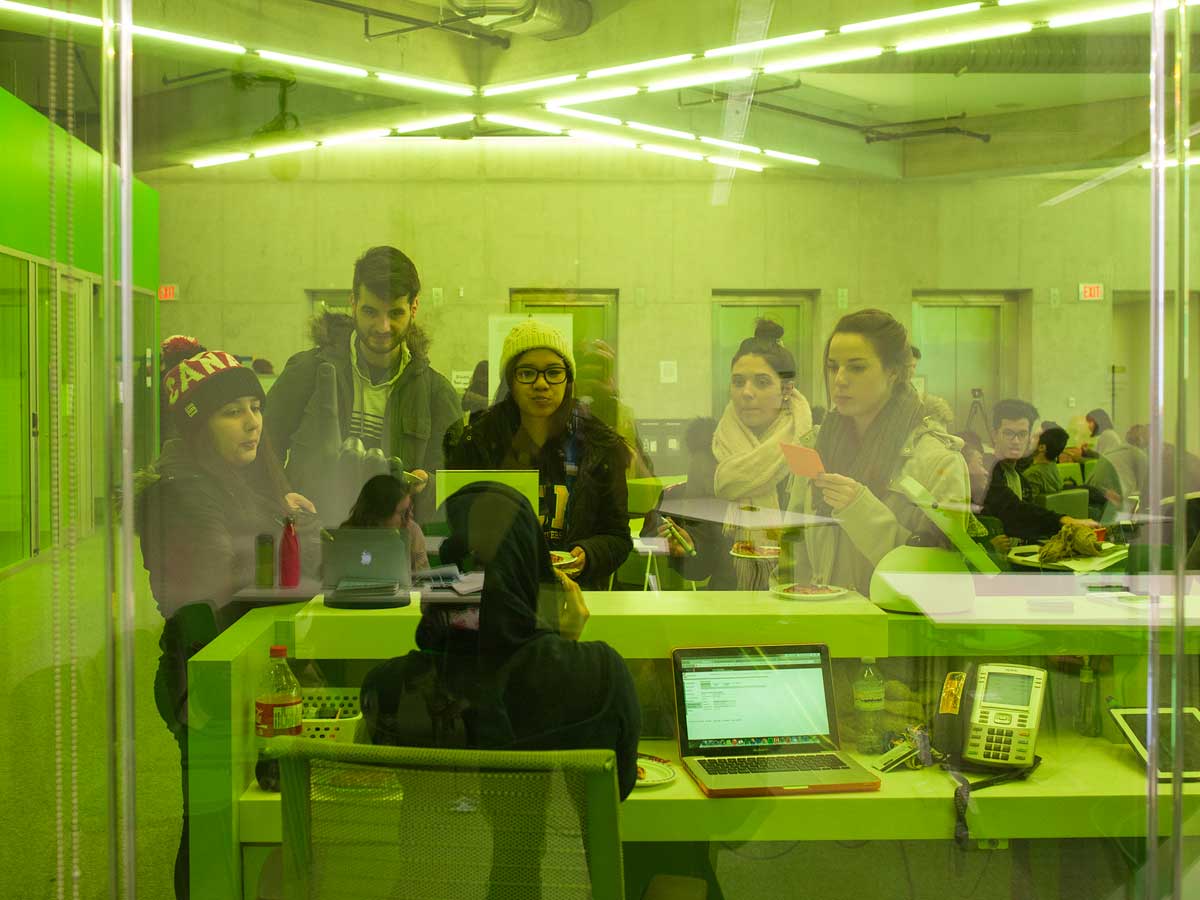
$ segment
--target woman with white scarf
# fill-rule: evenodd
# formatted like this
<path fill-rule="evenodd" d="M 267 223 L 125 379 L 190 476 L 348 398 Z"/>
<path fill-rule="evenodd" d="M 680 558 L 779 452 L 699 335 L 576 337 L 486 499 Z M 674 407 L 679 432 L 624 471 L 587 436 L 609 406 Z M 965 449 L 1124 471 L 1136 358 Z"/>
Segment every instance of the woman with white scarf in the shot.
<path fill-rule="evenodd" d="M 760 524 L 771 521 L 771 512 L 788 509 L 795 480 L 780 448 L 780 443 L 813 445 L 815 437 L 809 401 L 794 388 L 796 369 L 794 357 L 780 342 L 784 329 L 774 321 L 758 320 L 754 336 L 743 341 L 731 363 L 730 398 L 714 434 L 712 446 L 716 467 L 711 490 L 688 490 L 690 497 L 708 496 L 727 501 L 723 524 L 676 521 L 676 530 L 662 524 L 658 532 L 667 539 L 673 564 L 685 577 L 696 580 L 710 576 L 709 589 L 765 590 L 777 562 L 778 529 Z M 689 556 L 684 542 L 695 545 L 696 556 Z"/>

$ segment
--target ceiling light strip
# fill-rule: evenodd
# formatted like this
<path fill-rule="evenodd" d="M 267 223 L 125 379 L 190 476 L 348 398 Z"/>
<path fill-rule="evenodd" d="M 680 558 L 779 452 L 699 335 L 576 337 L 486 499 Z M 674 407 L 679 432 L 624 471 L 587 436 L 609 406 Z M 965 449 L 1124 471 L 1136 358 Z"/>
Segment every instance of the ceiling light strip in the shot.
<path fill-rule="evenodd" d="M 484 87 L 481 92 L 484 97 L 498 96 L 556 86 L 573 82 L 580 78 L 580 74 L 572 74 L 546 78 L 525 82 L 501 85 L 492 85 Z"/>
<path fill-rule="evenodd" d="M 688 62 L 695 58 L 695 54 L 687 53 L 673 56 L 650 60 L 641 62 L 602 68 L 587 72 L 586 78 L 593 79 L 667 67 Z"/>
<path fill-rule="evenodd" d="M 1148 2 L 1138 2 L 1068 13 L 1050 17 L 1047 24 L 1050 28 L 1060 28 L 1111 20 L 1150 13 L 1153 9 L 1153 4 Z"/>
<path fill-rule="evenodd" d="M 376 129 L 342 134 L 320 139 L 319 143 L 321 147 L 328 147 L 367 142 L 387 137 L 392 133 L 390 128 Z"/>
<path fill-rule="evenodd" d="M 558 97 L 553 100 L 553 106 L 574 106 L 633 96 L 640 92 L 638 87 L 623 87 L 564 97 Z"/>
<path fill-rule="evenodd" d="M 192 162 L 191 164 L 193 168 L 205 168 L 234 162 L 243 161 L 250 159 L 250 153 L 228 153 L 200 159 Z"/>
<path fill-rule="evenodd" d="M 739 68 L 715 71 L 652 83 L 647 87 L 647 91 L 652 93 L 661 91 L 674 90 L 726 81 L 740 80 L 753 76 L 754 70 L 750 68 Z"/>
<path fill-rule="evenodd" d="M 136 36 L 149 38 L 226 53 L 241 55 L 247 52 L 246 48 L 237 44 L 177 33 L 134 24 L 131 29 L 132 33 Z"/>
<path fill-rule="evenodd" d="M 557 135 L 563 134 L 565 129 L 546 123 L 539 122 L 519 117 L 510 116 L 502 114 L 485 114 L 483 118 L 488 122 L 546 134 Z"/>
<path fill-rule="evenodd" d="M 986 28 L 955 32 L 899 42 L 896 46 L 896 53 L 911 52 L 966 43 L 971 43 L 1031 32 L 1033 25 L 1028 22 L 1019 22 Z"/>
<path fill-rule="evenodd" d="M 314 149 L 318 146 L 317 141 L 305 141 L 253 150 L 252 156 L 257 159 L 261 158 L 265 158 L 297 152 Z"/>
<path fill-rule="evenodd" d="M 971 2 L 952 6 L 920 11 L 849 24 L 840 27 L 839 31 L 843 34 L 849 34 L 950 17 L 978 11 L 982 6 L 982 2 Z"/>
<path fill-rule="evenodd" d="M 769 64 L 763 67 L 763 73 L 769 74 L 837 65 L 843 63 L 868 59 L 880 56 L 884 51 L 882 47 L 873 46 L 791 59 Z"/>
<path fill-rule="evenodd" d="M 755 52 L 817 40 L 826 36 L 829 32 L 822 29 L 814 31 L 794 34 L 712 49 L 705 52 L 703 57 L 710 58 L 717 58 Z"/>
<path fill-rule="evenodd" d="M 369 71 L 363 68 L 325 61 L 268 50 L 256 50 L 257 55 L 261 58 L 290 65 L 354 77 L 368 77 Z"/>
<path fill-rule="evenodd" d="M 639 149 L 656 154 L 697 161 L 703 161 L 705 157 L 702 154 L 677 148 L 656 144 L 640 144 Z"/>
<path fill-rule="evenodd" d="M 655 125 L 633 121 L 626 121 L 625 126 L 633 129 L 663 136 L 692 141 L 697 140 L 696 135 L 687 132 Z"/>
<path fill-rule="evenodd" d="M 544 109 L 554 114 L 562 115 L 603 124 L 620 126 L 623 122 L 618 118 L 592 113 L 582 110 L 552 105 L 547 105 Z"/>
<path fill-rule="evenodd" d="M 375 77 L 381 81 L 422 90 L 463 97 L 470 97 L 476 94 L 475 88 L 470 86 L 429 80 L 406 75 L 381 72 L 375 72 Z"/>
<path fill-rule="evenodd" d="M 820 165 L 820 161 L 814 158 L 770 149 L 764 149 L 764 154 L 769 157 L 786 161 L 807 165 L 816 166 Z"/>
<path fill-rule="evenodd" d="M 755 154 L 759 154 L 763 151 L 757 147 L 737 142 L 729 141 L 724 139 L 701 136 L 700 141 L 704 143 L 728 149 Z"/>
<path fill-rule="evenodd" d="M 0 0 L 0 11 L 6 11 L 31 15 L 93 27 L 101 27 L 103 23 L 101 19 L 89 16 L 57 10 L 6 0 Z"/>
<path fill-rule="evenodd" d="M 715 165 L 740 169 L 761 173 L 765 168 L 760 165 L 726 157 L 711 156 L 706 158 L 708 162 Z"/>

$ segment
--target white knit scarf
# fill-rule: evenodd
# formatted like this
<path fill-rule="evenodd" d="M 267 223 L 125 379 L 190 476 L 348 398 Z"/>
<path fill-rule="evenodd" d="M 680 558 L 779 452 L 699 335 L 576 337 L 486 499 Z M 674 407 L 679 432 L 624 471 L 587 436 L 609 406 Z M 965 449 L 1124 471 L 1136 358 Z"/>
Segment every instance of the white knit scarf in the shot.
<path fill-rule="evenodd" d="M 727 406 L 714 434 L 712 448 L 718 463 L 714 479 L 715 494 L 723 499 L 745 502 L 758 507 L 779 508 L 777 485 L 791 473 L 779 447 L 780 443 L 799 443 L 812 429 L 812 416 L 810 406 L 804 396 L 793 390 L 788 394 L 778 416 L 764 435 L 760 439 L 739 419 L 731 401 Z"/>

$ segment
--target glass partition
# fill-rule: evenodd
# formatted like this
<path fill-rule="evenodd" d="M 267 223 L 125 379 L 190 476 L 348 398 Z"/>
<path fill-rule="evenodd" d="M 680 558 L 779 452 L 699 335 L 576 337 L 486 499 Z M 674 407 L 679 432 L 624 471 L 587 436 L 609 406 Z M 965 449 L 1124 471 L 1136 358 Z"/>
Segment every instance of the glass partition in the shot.
<path fill-rule="evenodd" d="M 1187 3 L 1003 0 L 947 5 L 880 0 L 824 4 L 595 0 L 95 3 L 0 4 L 0 110 L 18 217 L 0 225 L 0 272 L 10 425 L 0 584 L 15 649 L 4 677 L 39 763 L 0 765 L 7 790 L 35 795 L 37 841 L 10 894 L 65 892 L 265 898 L 303 890 L 370 896 L 661 896 L 672 876 L 701 896 L 1186 897 L 1192 889 L 1194 740 L 1200 729 L 1191 575 L 1200 528 L 1189 178 L 1192 27 Z"/>

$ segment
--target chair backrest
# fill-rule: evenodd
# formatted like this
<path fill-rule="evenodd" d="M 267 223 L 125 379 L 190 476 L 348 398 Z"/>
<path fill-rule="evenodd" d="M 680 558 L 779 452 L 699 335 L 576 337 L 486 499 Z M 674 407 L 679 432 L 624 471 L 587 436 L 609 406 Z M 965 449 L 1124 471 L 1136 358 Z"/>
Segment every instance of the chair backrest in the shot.
<path fill-rule="evenodd" d="M 611 750 L 512 752 L 374 746 L 289 739 L 280 748 L 285 896 L 292 900 L 393 898 L 487 900 L 532 896 L 529 886 L 540 883 L 542 900 L 623 897 L 623 883 L 615 757 Z"/>
<path fill-rule="evenodd" d="M 1089 518 L 1088 503 L 1089 495 L 1087 489 L 1072 489 L 1045 495 L 1042 499 L 1043 504 L 1047 510 L 1063 515 L 1081 519 Z"/>
<path fill-rule="evenodd" d="M 1079 463 L 1064 463 L 1060 462 L 1056 464 L 1064 484 L 1071 483 L 1078 485 L 1083 483 L 1083 466 Z"/>

